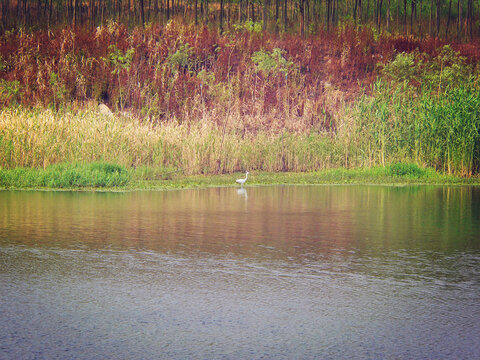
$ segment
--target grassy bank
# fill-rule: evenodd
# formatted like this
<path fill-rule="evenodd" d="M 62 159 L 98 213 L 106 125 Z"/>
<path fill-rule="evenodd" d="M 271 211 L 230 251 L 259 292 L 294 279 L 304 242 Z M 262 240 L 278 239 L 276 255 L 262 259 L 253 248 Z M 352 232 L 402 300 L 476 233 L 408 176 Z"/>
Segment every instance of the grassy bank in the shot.
<path fill-rule="evenodd" d="M 391 164 L 404 163 L 469 180 L 480 174 L 480 48 L 474 44 L 444 44 L 435 39 L 418 39 L 373 33 L 372 29 L 345 27 L 337 31 L 303 39 L 286 35 L 280 36 L 241 29 L 221 34 L 172 22 L 168 25 L 132 29 L 113 23 L 95 30 L 69 29 L 32 34 L 14 31 L 3 34 L 0 41 L 0 153 L 3 184 L 20 187 L 130 186 L 134 181 L 190 178 L 196 175 L 225 175 L 244 172 L 322 174 L 327 182 L 333 169 L 348 169 L 348 175 L 332 176 L 338 183 L 356 177 L 354 169 L 388 169 Z M 80 175 L 70 174 L 61 186 L 53 184 L 69 170 L 57 164 L 74 164 L 74 173 L 95 173 L 89 166 L 119 165 L 115 179 L 85 180 Z M 377 175 L 372 182 L 396 182 L 386 174 Z M 99 101 L 108 104 L 114 113 L 97 107 Z M 422 182 L 440 182 L 444 180 L 416 177 Z M 37 177 L 36 183 L 20 180 Z M 44 177 L 47 170 L 57 175 Z"/>
<path fill-rule="evenodd" d="M 129 169 L 116 165 L 105 163 L 94 163 L 90 164 L 51 165 L 44 169 L 20 168 L 9 170 L 0 170 L 0 189 L 39 189 L 90 190 L 94 189 L 113 190 L 154 190 L 238 186 L 234 179 L 244 175 L 240 173 L 217 175 L 195 175 L 185 176 L 176 172 L 169 172 L 162 168 L 151 168 Z M 310 185 L 333 184 L 371 184 L 394 185 L 423 184 L 450 185 L 480 185 L 480 177 L 462 178 L 438 173 L 432 169 L 424 169 L 412 164 L 397 163 L 383 167 L 379 167 L 359 169 L 347 169 L 341 168 L 318 171 L 295 173 L 289 172 L 275 173 L 254 171 L 249 177 L 247 186 L 264 185 Z"/>
<path fill-rule="evenodd" d="M 401 175 L 392 173 L 391 166 L 362 169 L 346 169 L 342 168 L 302 173 L 279 173 L 257 172 L 251 173 L 246 186 L 279 185 L 376 185 L 480 185 L 480 178 L 462 178 L 450 175 L 439 174 L 432 169 L 421 170 L 421 174 L 414 174 L 410 173 Z M 244 174 L 238 173 L 234 174 L 205 176 L 173 177 L 169 179 L 148 181 L 135 179 L 126 189 L 140 189 L 151 190 L 166 189 L 199 188 L 226 186 L 238 186 L 234 180 L 240 177 L 244 177 Z"/>

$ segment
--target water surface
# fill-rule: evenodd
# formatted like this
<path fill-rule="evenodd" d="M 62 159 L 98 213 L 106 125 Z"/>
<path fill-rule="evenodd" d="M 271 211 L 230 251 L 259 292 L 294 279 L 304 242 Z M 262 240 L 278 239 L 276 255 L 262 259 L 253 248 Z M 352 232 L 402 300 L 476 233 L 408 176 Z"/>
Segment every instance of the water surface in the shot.
<path fill-rule="evenodd" d="M 0 359 L 100 358 L 231 359 L 322 359 L 355 358 L 359 359 L 438 358 L 467 359 L 480 358 L 480 189 L 473 187 L 279 186 L 153 192 L 109 193 L 0 191 Z"/>

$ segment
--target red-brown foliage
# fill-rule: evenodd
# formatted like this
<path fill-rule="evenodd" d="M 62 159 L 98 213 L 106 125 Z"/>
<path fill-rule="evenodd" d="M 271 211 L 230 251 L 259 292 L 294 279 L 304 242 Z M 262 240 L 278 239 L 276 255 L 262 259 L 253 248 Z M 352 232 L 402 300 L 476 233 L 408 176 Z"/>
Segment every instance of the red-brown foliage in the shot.
<path fill-rule="evenodd" d="M 224 109 L 245 116 L 262 116 L 272 120 L 264 126 L 274 127 L 292 117 L 310 116 L 308 120 L 327 130 L 335 126 L 329 120 L 341 101 L 351 101 L 377 77 L 377 63 L 392 59 L 395 53 L 418 50 L 432 55 L 444 42 L 431 38 L 424 40 L 401 36 L 375 39 L 371 30 L 347 27 L 334 33 L 323 32 L 305 39 L 290 35 L 260 34 L 241 31 L 219 35 L 216 30 L 171 22 L 164 26 L 153 25 L 145 29 L 139 28 L 129 31 L 125 26 L 113 23 L 98 29 L 65 28 L 53 31 L 38 31 L 31 34 L 22 32 L 6 33 L 0 39 L 1 70 L 0 78 L 7 82 L 18 81 L 21 89 L 17 101 L 25 105 L 39 104 L 46 106 L 87 101 L 105 102 L 115 109 L 124 108 L 157 121 L 174 116 L 181 120 L 202 114 L 205 110 Z M 251 55 L 260 50 L 270 53 L 276 48 L 282 49 L 287 60 L 293 62 L 295 68 L 286 77 L 280 74 L 266 74 L 256 70 Z M 472 62 L 480 61 L 480 43 L 451 45 Z M 114 50 L 124 54 L 130 49 L 134 49 L 133 62 L 124 68 L 116 68 L 110 57 Z M 3 103 L 14 100 L 5 98 Z"/>

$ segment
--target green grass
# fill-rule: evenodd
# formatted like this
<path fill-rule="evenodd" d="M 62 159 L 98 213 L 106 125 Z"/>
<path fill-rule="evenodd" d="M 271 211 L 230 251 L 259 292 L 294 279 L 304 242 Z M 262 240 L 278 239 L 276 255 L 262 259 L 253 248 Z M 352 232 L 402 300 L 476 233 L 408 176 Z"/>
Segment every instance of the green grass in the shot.
<path fill-rule="evenodd" d="M 390 185 L 427 184 L 452 185 L 480 185 L 480 177 L 463 178 L 439 173 L 430 168 L 425 169 L 413 164 L 401 164 L 397 163 L 383 167 L 350 169 L 340 168 L 309 172 L 273 172 L 251 171 L 246 186 L 274 185 L 307 185 L 338 184 L 367 184 Z M 176 173 L 162 179 L 148 180 L 133 177 L 130 184 L 125 187 L 130 190 L 135 189 L 148 189 L 152 190 L 164 189 L 201 188 L 227 186 L 237 186 L 235 179 L 243 177 L 244 173 L 238 173 L 222 175 L 207 175 L 186 176 Z"/>
<path fill-rule="evenodd" d="M 98 162 L 88 164 L 61 164 L 48 166 L 44 169 L 24 168 L 17 168 L 10 170 L 0 169 L 0 187 L 7 188 L 45 188 L 60 189 L 83 188 L 111 188 L 128 185 L 131 174 L 127 169 L 121 166 L 113 164 Z"/>
<path fill-rule="evenodd" d="M 163 168 L 152 168 L 146 167 L 129 169 L 115 164 L 97 162 L 89 164 L 69 164 L 53 165 L 43 169 L 19 168 L 8 170 L 0 168 L 0 188 L 9 189 L 86 189 L 123 190 L 127 191 L 136 190 L 158 190 L 237 186 L 235 179 L 243 177 L 244 173 L 238 173 L 218 175 L 194 175 L 184 176 L 180 171 Z M 252 171 L 245 186 L 275 185 L 367 184 L 392 185 L 425 184 L 454 185 L 480 185 L 480 177 L 465 178 L 439 173 L 430 168 L 421 168 L 414 164 L 404 163 L 395 163 L 384 167 L 380 167 L 349 169 L 341 168 L 309 172 L 274 172 Z"/>
<path fill-rule="evenodd" d="M 464 178 L 438 173 L 433 169 L 423 169 L 421 173 L 394 174 L 388 165 L 387 167 L 352 169 L 339 168 L 312 172 L 303 172 L 299 173 L 287 172 L 274 173 L 270 172 L 251 172 L 247 182 L 246 186 L 277 185 L 325 185 L 348 184 L 397 185 L 431 184 L 446 185 L 480 185 L 480 177 Z M 138 179 L 134 180 L 125 188 L 130 190 L 139 189 L 152 190 L 198 188 L 233 186 L 239 186 L 235 182 L 236 178 L 244 177 L 243 173 L 222 175 L 207 175 L 186 176 L 176 175 L 170 178 L 162 180 L 146 180 Z"/>

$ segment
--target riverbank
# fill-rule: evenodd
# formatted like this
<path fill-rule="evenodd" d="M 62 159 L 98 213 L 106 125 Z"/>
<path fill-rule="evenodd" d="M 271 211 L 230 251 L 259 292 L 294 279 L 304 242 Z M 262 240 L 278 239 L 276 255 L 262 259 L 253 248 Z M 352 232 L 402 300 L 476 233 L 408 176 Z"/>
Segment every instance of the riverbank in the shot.
<path fill-rule="evenodd" d="M 0 169 L 20 168 L 45 169 L 51 165 L 105 162 L 144 172 L 140 179 L 150 179 L 152 170 L 185 176 L 229 174 L 251 171 L 271 173 L 308 173 L 342 168 L 349 169 L 384 167 L 398 163 L 408 163 L 464 178 L 478 176 L 480 169 L 480 63 L 476 45 L 466 46 L 390 36 L 375 36 L 366 30 L 347 28 L 329 35 L 305 39 L 274 37 L 242 31 L 220 35 L 178 25 L 129 31 L 117 24 L 112 28 L 101 28 L 89 37 L 74 28 L 37 37 L 14 32 L 1 38 L 0 61 L 3 67 L 0 84 Z"/>
<path fill-rule="evenodd" d="M 343 27 L 337 31 L 305 38 L 250 32 L 245 29 L 221 34 L 173 22 L 165 26 L 130 29 L 115 23 L 94 30 L 66 29 L 44 33 L 8 32 L 0 38 L 0 169 L 45 168 L 53 164 L 107 162 L 130 168 L 157 168 L 187 176 L 241 173 L 247 170 L 278 173 L 289 172 L 304 173 L 341 168 L 351 169 L 379 167 L 404 162 L 462 177 L 477 176 L 480 172 L 480 49 L 476 43 L 464 44 L 440 42 L 433 38 L 417 39 L 385 34 L 378 36 L 368 28 Z"/>
<path fill-rule="evenodd" d="M 461 144 L 462 137 L 450 138 L 442 136 L 438 129 L 430 133 L 419 131 L 421 124 L 431 126 L 431 121 L 421 117 L 423 122 L 409 123 L 414 117 L 405 112 L 402 124 L 396 123 L 391 132 L 386 131 L 390 120 L 381 121 L 373 114 L 382 101 L 378 91 L 377 97 L 359 101 L 364 107 L 344 108 L 343 117 L 339 117 L 335 134 L 310 131 L 249 131 L 242 122 L 226 119 L 223 128 L 207 117 L 199 121 L 184 124 L 173 119 L 157 125 L 127 114 L 102 114 L 95 105 L 74 110 L 54 111 L 50 109 L 11 107 L 0 110 L 0 189 L 45 189 L 120 190 L 198 188 L 224 186 L 236 186 L 235 179 L 242 177 L 247 169 L 251 174 L 246 185 L 293 184 L 439 184 L 480 185 L 479 173 L 470 174 L 476 166 L 478 145 L 468 146 L 477 137 L 468 135 L 468 140 Z M 444 128 L 444 134 L 451 134 L 447 129 L 458 130 L 459 126 Z"/>
<path fill-rule="evenodd" d="M 245 176 L 240 173 L 213 175 L 184 175 L 176 171 L 166 171 L 162 169 L 146 168 L 128 169 L 121 166 L 105 163 L 54 165 L 43 169 L 19 168 L 10 170 L 0 169 L 0 189 L 57 190 L 114 191 L 157 190 L 186 189 L 216 187 L 233 187 L 237 186 L 235 179 Z M 380 185 L 480 185 L 480 177 L 463 178 L 439 173 L 432 169 L 425 169 L 413 164 L 396 163 L 385 167 L 379 167 L 356 169 L 347 169 L 341 168 L 318 171 L 294 173 L 290 172 L 273 172 L 251 171 L 246 186 L 279 185 L 365 184 Z"/>

